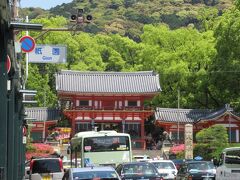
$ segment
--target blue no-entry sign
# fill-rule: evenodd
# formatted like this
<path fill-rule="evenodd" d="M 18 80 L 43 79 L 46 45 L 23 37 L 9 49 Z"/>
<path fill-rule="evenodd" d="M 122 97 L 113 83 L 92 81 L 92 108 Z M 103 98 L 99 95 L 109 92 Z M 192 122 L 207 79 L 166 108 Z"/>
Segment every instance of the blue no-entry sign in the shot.
<path fill-rule="evenodd" d="M 32 37 L 28 36 L 24 36 L 20 39 L 21 47 L 22 51 L 26 52 L 30 52 L 34 50 L 33 49 L 35 48 L 35 41 Z"/>

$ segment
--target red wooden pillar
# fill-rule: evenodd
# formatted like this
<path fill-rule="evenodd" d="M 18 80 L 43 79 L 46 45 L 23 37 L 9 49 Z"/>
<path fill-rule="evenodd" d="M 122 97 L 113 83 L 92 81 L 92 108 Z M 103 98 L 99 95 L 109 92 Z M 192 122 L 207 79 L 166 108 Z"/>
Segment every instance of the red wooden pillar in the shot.
<path fill-rule="evenodd" d="M 71 100 L 72 100 L 73 107 L 71 108 L 76 109 L 76 96 L 75 96 L 74 97 L 73 96 Z"/>
<path fill-rule="evenodd" d="M 141 114 L 141 123 L 140 121 L 141 129 L 141 139 L 143 142 L 143 149 L 146 149 L 145 140 L 145 133 L 144 122 L 145 118 L 144 120 L 144 114 Z"/>
<path fill-rule="evenodd" d="M 71 118 L 71 126 L 72 132 L 72 136 L 74 136 L 76 132 L 76 128 L 75 130 L 76 126 L 76 115 L 73 115 Z"/>

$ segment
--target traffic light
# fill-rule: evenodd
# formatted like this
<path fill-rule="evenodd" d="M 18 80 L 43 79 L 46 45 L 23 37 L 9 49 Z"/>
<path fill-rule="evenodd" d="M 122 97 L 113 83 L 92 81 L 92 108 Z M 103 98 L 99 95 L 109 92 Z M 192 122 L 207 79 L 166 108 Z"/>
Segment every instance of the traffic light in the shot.
<path fill-rule="evenodd" d="M 78 9 L 77 12 L 77 14 L 70 15 L 72 16 L 70 18 L 72 19 L 69 21 L 74 22 L 76 22 L 76 24 L 90 23 L 92 20 L 93 19 L 92 15 L 87 15 L 85 19 L 84 12 L 84 10 L 82 9 Z"/>
<path fill-rule="evenodd" d="M 91 22 L 93 18 L 92 15 L 87 15 L 86 17 L 86 21 L 84 22 L 89 23 Z"/>

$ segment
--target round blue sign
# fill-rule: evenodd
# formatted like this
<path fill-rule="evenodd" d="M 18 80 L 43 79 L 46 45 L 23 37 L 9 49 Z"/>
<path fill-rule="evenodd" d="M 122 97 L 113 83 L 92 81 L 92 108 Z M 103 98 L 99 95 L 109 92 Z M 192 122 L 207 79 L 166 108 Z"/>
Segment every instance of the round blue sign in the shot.
<path fill-rule="evenodd" d="M 32 37 L 28 36 L 24 36 L 20 39 L 21 47 L 22 51 L 27 52 L 31 52 L 35 47 L 35 41 Z"/>

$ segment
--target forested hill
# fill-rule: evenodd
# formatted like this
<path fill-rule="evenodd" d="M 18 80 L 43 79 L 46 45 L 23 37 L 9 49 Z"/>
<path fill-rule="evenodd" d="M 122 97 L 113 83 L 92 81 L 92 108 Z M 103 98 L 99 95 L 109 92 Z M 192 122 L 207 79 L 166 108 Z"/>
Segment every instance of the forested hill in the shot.
<path fill-rule="evenodd" d="M 67 4 L 63 4 L 46 11 L 39 9 L 23 9 L 21 17 L 28 14 L 33 23 L 41 23 L 46 28 L 58 28 L 70 26 L 69 16 L 75 14 L 79 8 L 84 9 L 85 15 L 90 14 L 94 17 L 93 22 L 87 25 L 81 26 L 86 31 L 73 32 L 61 31 L 54 31 L 46 33 L 30 31 L 30 35 L 35 38 L 37 44 L 63 44 L 67 46 L 67 64 L 30 64 L 28 80 L 26 88 L 37 90 L 36 100 L 38 106 L 57 107 L 57 96 L 55 88 L 55 73 L 62 69 L 85 71 L 153 71 L 159 74 L 162 91 L 152 102 L 145 102 L 154 107 L 177 107 L 178 92 L 180 92 L 179 101 L 181 108 L 200 108 L 215 109 L 229 103 L 234 110 L 240 110 L 240 30 L 240 0 L 236 0 L 236 7 L 231 1 L 187 1 L 172 1 L 164 2 L 160 0 L 80 0 Z M 229 7 L 233 7 L 228 11 L 223 10 Z"/>
<path fill-rule="evenodd" d="M 168 24 L 171 29 L 177 28 L 191 24 L 194 24 L 196 28 L 200 29 L 203 28 L 204 21 L 209 20 L 217 16 L 221 15 L 223 10 L 233 5 L 232 0 L 74 0 L 70 3 L 64 3 L 53 8 L 47 11 L 37 8 L 25 8 L 20 11 L 21 16 L 29 15 L 30 19 L 41 17 L 61 15 L 69 19 L 72 14 L 76 14 L 78 8 L 84 9 L 85 15 L 90 14 L 94 17 L 93 23 L 89 26 L 85 27 L 85 31 L 93 33 L 102 32 L 116 33 L 127 36 L 133 39 L 138 40 L 139 35 L 144 24 L 155 24 L 164 23 Z"/>

